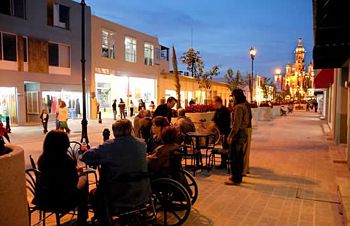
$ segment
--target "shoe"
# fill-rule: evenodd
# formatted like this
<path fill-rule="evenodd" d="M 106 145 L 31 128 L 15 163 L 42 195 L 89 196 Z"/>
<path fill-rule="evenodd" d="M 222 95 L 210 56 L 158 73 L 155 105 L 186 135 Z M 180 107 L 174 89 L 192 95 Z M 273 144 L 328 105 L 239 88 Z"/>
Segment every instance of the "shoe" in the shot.
<path fill-rule="evenodd" d="M 233 186 L 231 185 L 238 186 L 241 184 L 236 182 L 230 181 L 225 181 L 224 183 L 225 185 L 229 185 Z"/>
<path fill-rule="evenodd" d="M 228 179 L 230 181 L 232 181 L 232 176 L 229 176 Z"/>

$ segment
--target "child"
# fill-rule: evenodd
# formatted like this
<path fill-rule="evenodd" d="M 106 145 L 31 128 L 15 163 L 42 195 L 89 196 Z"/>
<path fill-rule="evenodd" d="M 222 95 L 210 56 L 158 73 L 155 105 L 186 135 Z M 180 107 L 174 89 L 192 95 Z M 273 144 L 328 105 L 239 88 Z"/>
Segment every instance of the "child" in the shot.
<path fill-rule="evenodd" d="M 43 132 L 45 135 L 48 131 L 47 128 L 49 117 L 49 115 L 45 109 L 43 109 L 41 114 L 40 117 L 43 127 L 44 131 Z"/>

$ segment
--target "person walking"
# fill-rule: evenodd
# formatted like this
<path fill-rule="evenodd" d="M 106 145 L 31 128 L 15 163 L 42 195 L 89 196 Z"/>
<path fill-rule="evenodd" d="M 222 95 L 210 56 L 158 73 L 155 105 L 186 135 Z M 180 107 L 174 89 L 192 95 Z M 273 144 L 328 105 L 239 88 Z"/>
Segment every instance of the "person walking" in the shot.
<path fill-rule="evenodd" d="M 47 128 L 49 117 L 49 115 L 45 109 L 43 109 L 41 114 L 40 117 L 43 127 L 43 133 L 46 134 L 48 132 Z"/>
<path fill-rule="evenodd" d="M 125 109 L 125 104 L 122 98 L 120 98 L 120 103 L 118 105 L 120 113 L 120 115 L 121 119 L 126 118 Z"/>
<path fill-rule="evenodd" d="M 130 113 L 130 117 L 132 117 L 134 113 L 134 104 L 132 100 L 130 100 L 130 106 L 129 104 Z"/>
<path fill-rule="evenodd" d="M 149 110 L 153 113 L 155 110 L 155 106 L 154 101 L 151 101 L 149 106 Z"/>
<path fill-rule="evenodd" d="M 71 130 L 69 129 L 67 121 L 68 121 L 68 110 L 65 102 L 61 100 L 60 102 L 60 106 L 58 110 L 57 120 L 59 121 L 59 129 L 62 130 L 63 130 L 69 134 Z"/>
<path fill-rule="evenodd" d="M 116 120 L 117 110 L 117 103 L 116 105 L 117 101 L 115 98 L 113 101 L 112 107 L 113 113 L 113 119 Z"/>
<path fill-rule="evenodd" d="M 238 185 L 242 182 L 243 164 L 243 160 L 244 146 L 247 141 L 247 128 L 249 121 L 249 115 L 248 110 L 245 104 L 246 98 L 242 90 L 240 89 L 236 89 L 232 91 L 232 95 L 235 105 L 232 113 L 231 122 L 231 130 L 229 134 L 226 142 L 230 145 L 231 171 L 232 176 L 230 177 L 228 181 L 224 181 L 226 185 Z"/>
<path fill-rule="evenodd" d="M 317 113 L 318 109 L 318 104 L 317 99 L 315 99 L 313 105 L 314 105 L 315 113 Z"/>

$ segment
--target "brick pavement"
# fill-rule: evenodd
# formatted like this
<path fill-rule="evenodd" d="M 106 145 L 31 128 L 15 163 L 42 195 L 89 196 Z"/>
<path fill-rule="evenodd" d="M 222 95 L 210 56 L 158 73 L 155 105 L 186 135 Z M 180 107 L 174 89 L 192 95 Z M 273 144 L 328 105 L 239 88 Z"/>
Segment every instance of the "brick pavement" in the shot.
<path fill-rule="evenodd" d="M 278 118 L 269 122 L 259 122 L 258 127 L 253 130 L 253 139 L 251 155 L 251 173 L 245 178 L 241 186 L 227 186 L 223 184 L 228 175 L 225 170 L 214 170 L 209 173 L 198 174 L 196 178 L 199 186 L 199 198 L 193 209 L 189 218 L 185 225 L 245 225 L 249 226 L 254 225 L 264 226 L 271 225 L 298 225 L 303 226 L 318 225 L 322 226 L 335 225 L 344 225 L 343 216 L 339 214 L 340 202 L 337 192 L 337 181 L 350 179 L 349 172 L 345 164 L 334 162 L 334 156 L 340 156 L 333 151 L 327 138 L 327 126 L 313 113 L 296 112 L 286 117 Z M 22 145 L 26 149 L 26 154 L 30 153 L 38 155 L 43 137 L 40 133 L 41 129 L 38 127 L 14 128 L 13 142 L 23 140 Z M 98 144 L 102 138 L 101 130 L 112 122 L 107 120 L 104 125 L 100 125 L 94 121 L 89 123 L 92 125 L 90 138 L 93 144 Z M 71 138 L 79 139 L 78 131 L 80 122 L 71 122 L 73 130 Z"/>

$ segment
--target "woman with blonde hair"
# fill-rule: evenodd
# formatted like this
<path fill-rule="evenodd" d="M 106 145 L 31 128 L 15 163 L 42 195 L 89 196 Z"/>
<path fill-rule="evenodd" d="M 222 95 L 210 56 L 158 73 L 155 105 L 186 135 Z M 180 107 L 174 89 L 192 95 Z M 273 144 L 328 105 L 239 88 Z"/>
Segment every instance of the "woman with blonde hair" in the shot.
<path fill-rule="evenodd" d="M 68 133 L 69 134 L 71 130 L 69 128 L 67 123 L 68 119 L 68 108 L 66 107 L 66 103 L 64 101 L 60 101 L 60 105 L 58 111 L 57 119 L 59 122 L 59 129 L 64 131 Z"/>

